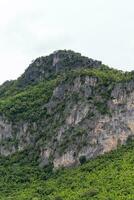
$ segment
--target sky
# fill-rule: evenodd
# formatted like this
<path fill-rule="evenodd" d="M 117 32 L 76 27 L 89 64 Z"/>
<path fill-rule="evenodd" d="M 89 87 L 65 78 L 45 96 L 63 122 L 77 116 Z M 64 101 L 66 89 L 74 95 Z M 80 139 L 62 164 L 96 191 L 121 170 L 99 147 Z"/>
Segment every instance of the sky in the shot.
<path fill-rule="evenodd" d="M 117 68 L 122 70 L 129 71 L 134 69 L 134 0 L 22 0 L 0 0 L 0 84 L 7 80 L 15 79 L 22 74 L 31 62 L 34 59 L 40 56 L 44 56 L 49 54 L 56 50 L 63 49 L 70 49 L 79 52 L 88 57 L 100 60 L 111 67 Z"/>

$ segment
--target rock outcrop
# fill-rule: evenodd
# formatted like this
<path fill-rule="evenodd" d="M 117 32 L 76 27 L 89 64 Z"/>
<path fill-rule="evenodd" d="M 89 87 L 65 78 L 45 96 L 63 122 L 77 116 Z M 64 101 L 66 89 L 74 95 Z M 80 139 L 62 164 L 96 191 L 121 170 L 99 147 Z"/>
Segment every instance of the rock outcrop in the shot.
<path fill-rule="evenodd" d="M 91 67 L 98 68 L 102 65 L 101 61 L 93 60 L 93 59 L 82 56 L 81 55 L 80 53 L 76 53 L 70 50 L 69 51 L 63 50 L 58 50 L 60 51 L 56 51 L 52 54 L 48 56 L 44 57 L 40 57 L 33 61 L 22 76 L 19 79 L 18 86 L 21 87 L 27 86 L 27 85 L 36 83 L 42 80 L 50 78 L 53 75 L 61 73 L 67 71 L 71 69 L 88 68 L 93 68 Z"/>
<path fill-rule="evenodd" d="M 117 147 L 126 143 L 128 139 L 134 135 L 134 80 L 124 81 L 111 84 L 110 81 L 105 85 L 100 77 L 88 73 L 81 75 L 77 74 L 71 78 L 65 79 L 59 82 L 53 90 L 48 101 L 41 105 L 41 109 L 44 110 L 43 116 L 35 122 L 23 120 L 15 121 L 9 120 L 5 113 L 2 113 L 0 119 L 0 154 L 6 156 L 14 153 L 18 151 L 22 151 L 30 146 L 39 150 L 39 157 L 38 161 L 41 167 L 43 167 L 52 164 L 55 169 L 62 167 L 68 167 L 80 164 L 80 158 L 84 156 L 86 160 L 88 160 L 99 155 L 117 148 Z M 31 80 L 35 84 L 45 78 L 45 79 L 53 75 L 56 76 L 56 73 L 61 73 L 63 69 L 65 74 L 67 66 L 77 69 L 81 68 L 81 64 L 86 70 L 93 67 L 98 68 L 101 64 L 100 62 L 80 56 L 79 54 L 69 53 L 65 51 L 58 51 L 46 58 L 43 57 L 36 60 L 30 66 L 22 77 L 18 79 L 17 86 L 30 84 Z M 63 56 L 67 53 L 66 57 Z"/>

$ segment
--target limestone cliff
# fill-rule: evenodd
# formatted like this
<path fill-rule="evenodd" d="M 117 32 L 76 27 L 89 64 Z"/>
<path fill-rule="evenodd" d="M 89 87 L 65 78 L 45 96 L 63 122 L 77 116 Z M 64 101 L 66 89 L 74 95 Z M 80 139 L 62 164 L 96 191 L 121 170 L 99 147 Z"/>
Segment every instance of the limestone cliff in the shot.
<path fill-rule="evenodd" d="M 128 139 L 134 135 L 134 86 L 133 73 L 129 74 L 124 74 L 123 72 L 115 71 L 107 67 L 102 66 L 101 62 L 92 60 L 70 51 L 57 51 L 49 56 L 36 59 L 21 77 L 10 86 L 6 87 L 1 86 L 0 91 L 3 91 L 0 101 L 0 154 L 6 156 L 14 153 L 18 151 L 22 151 L 30 146 L 34 149 L 38 149 L 39 153 L 38 163 L 42 167 L 53 164 L 54 168 L 75 166 L 79 164 L 83 156 L 87 160 L 117 148 L 118 146 L 126 143 Z"/>

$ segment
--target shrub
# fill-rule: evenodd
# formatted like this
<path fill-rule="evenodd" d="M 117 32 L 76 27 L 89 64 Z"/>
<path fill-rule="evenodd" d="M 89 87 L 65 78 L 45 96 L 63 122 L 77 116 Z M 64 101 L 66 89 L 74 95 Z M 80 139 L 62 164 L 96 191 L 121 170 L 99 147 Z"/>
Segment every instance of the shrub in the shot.
<path fill-rule="evenodd" d="M 63 200 L 60 196 L 56 196 L 58 197 L 55 197 L 55 200 Z"/>
<path fill-rule="evenodd" d="M 84 197 L 93 197 L 97 195 L 98 194 L 98 190 L 94 189 L 91 190 L 86 192 L 83 196 Z"/>
<path fill-rule="evenodd" d="M 82 155 L 81 157 L 80 155 L 79 161 L 81 165 L 85 163 L 86 161 L 86 156 Z"/>

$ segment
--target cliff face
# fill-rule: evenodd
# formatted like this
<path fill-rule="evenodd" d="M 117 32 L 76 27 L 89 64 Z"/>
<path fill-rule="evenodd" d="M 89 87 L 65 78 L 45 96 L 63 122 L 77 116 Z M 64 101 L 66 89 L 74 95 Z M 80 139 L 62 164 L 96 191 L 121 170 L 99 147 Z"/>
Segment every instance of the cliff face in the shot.
<path fill-rule="evenodd" d="M 79 164 L 82 159 L 88 160 L 99 155 L 117 148 L 118 146 L 126 143 L 129 138 L 133 137 L 134 131 L 134 82 L 132 74 L 128 79 L 127 74 L 102 67 L 100 62 L 80 56 L 80 54 L 75 55 L 80 63 L 77 64 L 76 58 L 72 61 L 72 55 L 67 51 L 67 57 L 65 57 L 65 51 L 60 51 L 55 53 L 50 56 L 51 64 L 51 68 L 55 67 L 53 75 L 52 72 L 48 75 L 49 68 L 45 71 L 39 71 L 43 69 L 43 66 L 47 66 L 44 62 L 45 58 L 40 58 L 35 61 L 33 71 L 32 69 L 33 63 L 18 80 L 14 86 L 19 93 L 15 92 L 12 98 L 6 96 L 2 97 L 0 111 L 1 115 L 0 120 L 0 154 L 6 156 L 14 153 L 17 151 L 22 151 L 30 146 L 34 149 L 38 149 L 39 155 L 38 161 L 40 166 L 43 167 L 53 163 L 54 168 L 75 166 Z M 18 86 L 25 84 L 25 90 L 23 91 L 18 90 Z M 122 78 L 115 78 L 115 72 L 118 72 Z M 34 86 L 29 86 L 31 77 L 33 78 Z M 27 83 L 33 95 L 31 98 L 31 94 L 27 88 Z M 38 86 L 41 80 L 48 81 Z M 60 57 L 63 52 L 64 54 L 63 58 L 60 61 Z M 82 63 L 84 67 L 80 67 Z M 70 68 L 66 68 L 68 64 Z M 35 74 L 38 70 L 39 74 Z M 25 103 L 25 107 L 21 106 Z M 28 101 L 30 104 L 26 105 Z M 54 58 L 51 60 L 51 56 Z M 52 85 L 50 88 L 50 82 Z"/>

